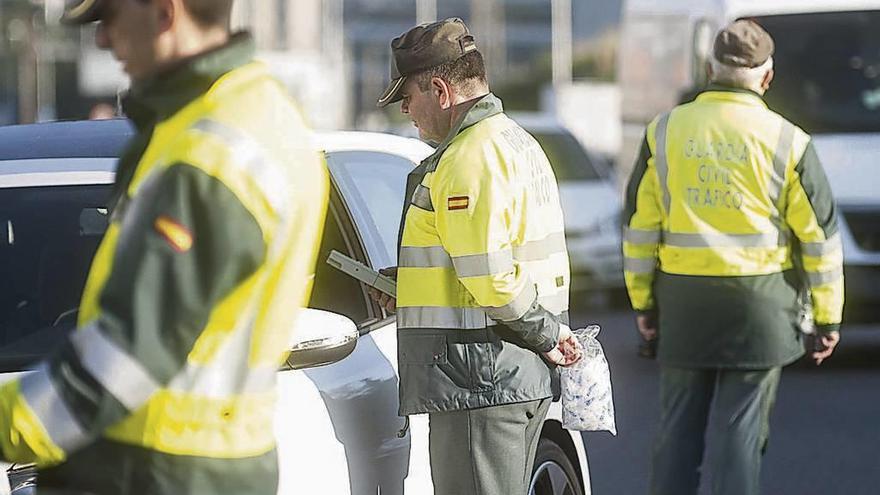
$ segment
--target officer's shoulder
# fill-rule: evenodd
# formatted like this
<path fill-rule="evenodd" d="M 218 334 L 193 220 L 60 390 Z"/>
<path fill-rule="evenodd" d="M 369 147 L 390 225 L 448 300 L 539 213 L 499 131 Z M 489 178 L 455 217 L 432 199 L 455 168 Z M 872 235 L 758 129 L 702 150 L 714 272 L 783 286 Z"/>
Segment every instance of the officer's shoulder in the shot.
<path fill-rule="evenodd" d="M 490 157 L 497 156 L 497 143 L 494 134 L 486 124 L 490 124 L 484 121 L 464 130 L 458 138 L 440 156 L 435 175 L 440 181 L 447 180 L 457 182 L 463 180 L 471 182 L 478 181 L 487 174 L 494 165 L 493 161 Z"/>
<path fill-rule="evenodd" d="M 793 126 L 796 138 L 802 138 L 809 139 L 810 135 L 806 131 L 796 124 L 777 112 L 767 107 L 766 111 L 775 119 L 782 125 Z"/>

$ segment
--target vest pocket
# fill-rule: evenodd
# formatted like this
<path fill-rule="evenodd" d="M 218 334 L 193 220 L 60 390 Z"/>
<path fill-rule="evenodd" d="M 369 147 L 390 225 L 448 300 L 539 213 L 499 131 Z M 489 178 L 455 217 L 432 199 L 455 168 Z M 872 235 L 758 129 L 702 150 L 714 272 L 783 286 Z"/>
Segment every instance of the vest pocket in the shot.
<path fill-rule="evenodd" d="M 494 390 L 494 356 L 491 343 L 448 343 L 447 348 L 447 364 L 439 366 L 441 370 L 459 387 L 475 392 L 482 392 Z"/>
<path fill-rule="evenodd" d="M 431 335 L 412 335 L 398 338 L 406 345 L 400 345 L 399 361 L 403 364 L 417 364 L 422 365 L 447 364 L 447 345 L 445 336 Z"/>

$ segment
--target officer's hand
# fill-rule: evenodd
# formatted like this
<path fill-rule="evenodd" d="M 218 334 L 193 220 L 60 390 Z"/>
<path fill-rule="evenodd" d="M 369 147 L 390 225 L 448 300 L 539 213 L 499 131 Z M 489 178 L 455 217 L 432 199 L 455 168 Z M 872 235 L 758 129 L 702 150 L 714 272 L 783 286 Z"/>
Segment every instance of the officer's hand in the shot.
<path fill-rule="evenodd" d="M 656 319 L 650 315 L 642 314 L 638 315 L 636 320 L 638 329 L 644 340 L 648 342 L 655 340 L 658 334 L 657 330 Z"/>
<path fill-rule="evenodd" d="M 390 314 L 396 313 L 396 299 L 391 296 L 371 287 L 368 289 L 371 299 L 375 301 Z M 387 276 L 396 280 L 397 276 L 397 267 L 390 267 L 386 268 L 379 269 L 380 274 Z"/>
<path fill-rule="evenodd" d="M 840 340 L 840 335 L 838 331 L 834 331 L 827 334 L 820 334 L 815 337 L 822 343 L 822 350 L 816 350 L 813 352 L 812 357 L 815 361 L 817 366 L 822 364 L 821 363 L 826 359 L 831 356 Z"/>
<path fill-rule="evenodd" d="M 565 367 L 574 365 L 582 358 L 583 352 L 582 346 L 578 340 L 572 333 L 570 328 L 564 324 L 560 324 L 559 340 L 557 346 L 548 352 L 543 353 L 545 359 L 549 362 L 556 365 Z"/>

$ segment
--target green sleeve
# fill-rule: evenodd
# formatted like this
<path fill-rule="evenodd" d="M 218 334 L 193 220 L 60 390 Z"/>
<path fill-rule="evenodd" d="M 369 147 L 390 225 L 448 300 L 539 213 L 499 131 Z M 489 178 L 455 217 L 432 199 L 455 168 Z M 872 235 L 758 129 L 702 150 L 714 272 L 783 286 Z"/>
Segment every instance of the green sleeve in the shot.
<path fill-rule="evenodd" d="M 222 182 L 193 166 L 178 163 L 147 182 L 128 207 L 123 220 L 112 271 L 100 296 L 101 315 L 95 324 L 96 330 L 109 344 L 128 356 L 157 385 L 166 385 L 181 369 L 216 305 L 258 269 L 266 256 L 262 232 L 256 221 L 236 197 Z M 69 340 L 47 365 L 56 388 L 82 426 L 95 435 L 111 424 L 125 417 L 133 408 L 130 400 L 125 405 L 103 385 L 108 378 L 85 369 L 74 345 Z M 173 221 L 190 232 L 192 241 L 189 247 L 170 241 L 156 225 L 159 218 Z"/>

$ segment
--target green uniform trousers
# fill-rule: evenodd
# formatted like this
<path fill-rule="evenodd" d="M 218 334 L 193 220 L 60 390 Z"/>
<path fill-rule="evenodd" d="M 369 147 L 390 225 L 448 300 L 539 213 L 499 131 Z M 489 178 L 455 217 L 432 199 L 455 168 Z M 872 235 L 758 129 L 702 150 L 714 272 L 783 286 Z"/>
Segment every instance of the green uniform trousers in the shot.
<path fill-rule="evenodd" d="M 429 439 L 430 463 L 435 495 L 525 495 L 527 492 L 541 428 L 551 402 L 550 398 L 532 401 L 456 411 L 429 414 Z"/>
<path fill-rule="evenodd" d="M 762 370 L 690 369 L 662 366 L 660 381 L 660 426 L 654 443 L 650 494 L 655 495 L 696 495 L 700 480 L 700 468 L 703 458 L 706 432 L 711 432 L 713 443 L 708 454 L 712 481 L 711 494 L 716 495 L 757 495 L 760 490 L 760 468 L 769 433 L 769 416 L 774 403 L 781 371 L 779 367 Z"/>

